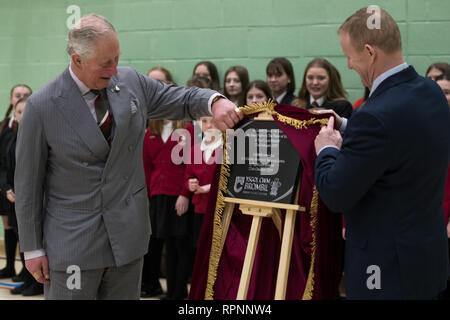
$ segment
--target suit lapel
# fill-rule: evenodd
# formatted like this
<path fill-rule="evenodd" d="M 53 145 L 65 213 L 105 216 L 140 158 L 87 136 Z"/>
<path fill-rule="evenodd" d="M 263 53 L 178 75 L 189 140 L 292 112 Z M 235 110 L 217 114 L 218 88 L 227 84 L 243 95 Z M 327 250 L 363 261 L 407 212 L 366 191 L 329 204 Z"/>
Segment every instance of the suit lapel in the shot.
<path fill-rule="evenodd" d="M 112 78 L 110 84 L 106 89 L 111 112 L 113 117 L 114 125 L 114 134 L 112 142 L 111 147 L 110 157 L 113 157 L 116 153 L 120 151 L 121 147 L 125 138 L 126 137 L 131 115 L 130 110 L 130 95 L 129 91 L 125 85 Z"/>
<path fill-rule="evenodd" d="M 70 75 L 68 67 L 63 74 L 63 86 L 59 94 L 56 98 L 59 109 L 69 125 L 78 134 L 81 139 L 88 147 L 91 152 L 97 157 L 104 161 L 107 159 L 109 151 L 109 146 L 94 119 L 76 84 Z"/>

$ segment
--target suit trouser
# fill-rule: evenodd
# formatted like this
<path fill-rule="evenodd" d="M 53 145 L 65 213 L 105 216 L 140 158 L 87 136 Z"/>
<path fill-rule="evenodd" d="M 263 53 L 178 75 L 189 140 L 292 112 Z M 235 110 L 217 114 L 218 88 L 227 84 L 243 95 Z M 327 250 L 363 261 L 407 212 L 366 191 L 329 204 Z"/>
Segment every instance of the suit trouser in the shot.
<path fill-rule="evenodd" d="M 140 291 L 142 271 L 143 258 L 140 258 L 126 265 L 118 267 L 112 267 L 90 270 L 81 270 L 79 277 L 79 287 L 74 279 L 76 273 L 67 273 L 64 271 L 54 271 L 50 270 L 50 282 L 44 285 L 44 295 L 46 300 L 92 300 L 96 299 L 101 300 L 138 300 L 140 297 Z"/>

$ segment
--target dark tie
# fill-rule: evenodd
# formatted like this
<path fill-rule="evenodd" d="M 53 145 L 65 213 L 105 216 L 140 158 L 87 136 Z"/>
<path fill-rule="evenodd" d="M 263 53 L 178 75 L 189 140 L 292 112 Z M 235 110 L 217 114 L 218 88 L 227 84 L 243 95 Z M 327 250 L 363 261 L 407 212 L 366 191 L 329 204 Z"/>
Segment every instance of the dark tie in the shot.
<path fill-rule="evenodd" d="M 105 89 L 101 90 L 96 90 L 92 89 L 91 92 L 97 96 L 94 102 L 94 105 L 97 118 L 97 122 L 103 134 L 109 145 L 111 144 L 112 118 L 109 112 L 109 105 Z"/>
<path fill-rule="evenodd" d="M 317 101 L 313 101 L 312 106 L 317 108 L 318 107 L 320 106 L 318 104 Z"/>

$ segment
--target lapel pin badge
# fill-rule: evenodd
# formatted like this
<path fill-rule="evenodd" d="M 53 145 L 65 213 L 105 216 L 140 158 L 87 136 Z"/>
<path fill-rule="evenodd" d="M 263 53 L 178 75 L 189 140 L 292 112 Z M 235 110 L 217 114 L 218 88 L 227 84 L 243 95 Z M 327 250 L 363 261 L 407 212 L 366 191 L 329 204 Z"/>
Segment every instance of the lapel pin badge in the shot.
<path fill-rule="evenodd" d="M 116 92 L 116 93 L 120 91 L 120 89 L 117 85 L 113 88 L 111 88 L 111 92 L 114 92 L 112 93 Z"/>

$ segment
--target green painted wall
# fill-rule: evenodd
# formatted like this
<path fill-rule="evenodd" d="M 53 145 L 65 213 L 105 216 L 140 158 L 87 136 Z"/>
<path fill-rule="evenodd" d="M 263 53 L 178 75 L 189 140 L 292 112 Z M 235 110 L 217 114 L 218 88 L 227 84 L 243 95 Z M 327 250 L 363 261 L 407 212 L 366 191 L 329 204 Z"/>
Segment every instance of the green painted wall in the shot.
<path fill-rule="evenodd" d="M 404 53 L 407 62 L 415 66 L 419 73 L 423 74 L 430 63 L 438 61 L 450 62 L 450 42 L 447 34 L 450 29 L 450 0 L 444 0 L 264 0 L 98 0 L 0 0 L 0 116 L 4 113 L 8 104 L 10 88 L 17 83 L 27 83 L 35 90 L 62 72 L 69 60 L 65 50 L 65 39 L 67 32 L 67 22 L 73 22 L 74 13 L 69 6 L 77 5 L 82 14 L 95 13 L 103 15 L 113 23 L 118 31 L 122 54 L 120 64 L 132 66 L 144 74 L 153 66 L 162 65 L 171 71 L 177 84 L 184 85 L 191 75 L 193 67 L 199 60 L 211 60 L 218 66 L 221 79 L 227 67 L 238 64 L 248 67 L 251 79 L 265 79 L 265 65 L 276 56 L 285 56 L 293 62 L 297 83 L 299 85 L 306 65 L 312 58 L 319 56 L 328 58 L 340 71 L 351 102 L 362 96 L 363 89 L 358 76 L 346 68 L 346 60 L 342 55 L 336 30 L 345 19 L 359 8 L 369 5 L 378 5 L 388 11 L 399 24 L 402 32 Z"/>
<path fill-rule="evenodd" d="M 361 7 L 375 4 L 387 10 L 398 21 L 402 33 L 406 60 L 422 74 L 430 63 L 440 60 L 450 62 L 450 42 L 447 37 L 450 26 L 450 0 L 386 0 L 382 1 L 340 0 L 142 0 L 119 1 L 112 0 L 0 0 L 0 112 L 5 111 L 8 101 L 10 88 L 17 83 L 27 83 L 35 90 L 61 72 L 69 62 L 65 51 L 66 23 L 73 20 L 73 12 L 67 9 L 72 5 L 78 6 L 82 15 L 89 13 L 97 13 L 105 16 L 116 26 L 121 43 L 121 65 L 131 65 L 144 74 L 152 66 L 163 65 L 172 72 L 177 83 L 183 86 L 190 76 L 195 63 L 201 60 L 211 60 L 218 66 L 221 79 L 228 66 L 239 64 L 246 66 L 249 70 L 251 80 L 260 78 L 265 80 L 265 66 L 273 57 L 284 56 L 290 59 L 294 66 L 297 81 L 299 85 L 306 64 L 315 56 L 327 57 L 340 71 L 351 102 L 362 94 L 359 76 L 346 68 L 346 61 L 341 52 L 336 29 L 349 15 Z"/>

